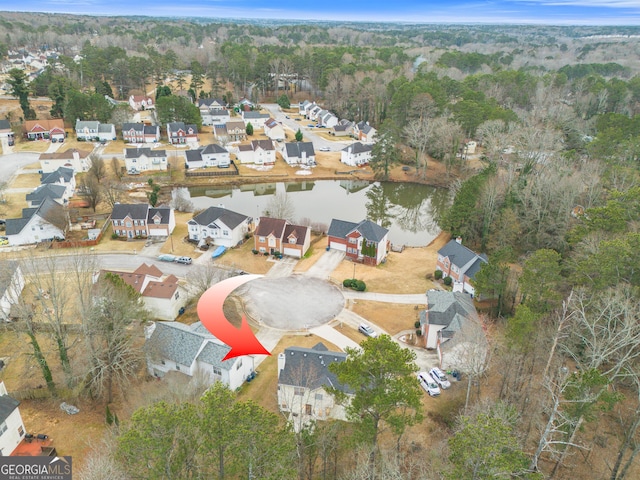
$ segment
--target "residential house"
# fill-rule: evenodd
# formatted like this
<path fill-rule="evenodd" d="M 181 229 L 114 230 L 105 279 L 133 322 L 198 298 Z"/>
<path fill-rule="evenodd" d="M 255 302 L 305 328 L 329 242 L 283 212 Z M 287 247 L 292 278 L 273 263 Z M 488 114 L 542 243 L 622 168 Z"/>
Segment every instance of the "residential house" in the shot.
<path fill-rule="evenodd" d="M 475 292 L 472 282 L 483 263 L 488 263 L 488 257 L 484 254 L 477 254 L 462 244 L 462 240 L 459 236 L 456 240 L 451 240 L 438 251 L 438 255 L 436 269 L 442 271 L 444 277 L 450 276 L 453 281 L 453 291 L 467 292 L 473 296 Z"/>
<path fill-rule="evenodd" d="M 173 122 L 167 124 L 167 136 L 171 144 L 181 144 L 197 142 L 198 140 L 198 133 L 196 125 L 186 125 L 182 122 Z"/>
<path fill-rule="evenodd" d="M 72 168 L 64 167 L 60 167 L 52 173 L 41 173 L 41 185 L 62 185 L 68 190 L 67 198 L 73 197 L 76 187 L 76 183 L 75 174 Z"/>
<path fill-rule="evenodd" d="M 369 125 L 369 123 L 363 121 L 356 124 L 354 131 L 356 138 L 362 142 L 367 143 L 371 143 L 376 142 L 374 138 L 377 132 L 377 130 Z"/>
<path fill-rule="evenodd" d="M 101 123 L 98 127 L 98 140 L 104 142 L 112 141 L 117 139 L 115 125 L 108 123 L 103 124 Z"/>
<path fill-rule="evenodd" d="M 239 109 L 242 111 L 249 111 L 254 109 L 256 105 L 254 103 L 247 99 L 243 97 L 243 98 L 239 100 L 238 105 Z"/>
<path fill-rule="evenodd" d="M 355 142 L 341 150 L 341 162 L 350 166 L 359 166 L 366 165 L 371 161 L 372 148 L 373 148 L 371 144 L 363 144 L 360 142 Z"/>
<path fill-rule="evenodd" d="M 187 293 L 184 288 L 179 285 L 177 277 L 173 275 L 166 275 L 156 266 L 143 263 L 134 272 L 127 272 L 107 270 L 101 270 L 99 275 L 103 275 L 108 272 L 116 275 L 140 294 L 142 301 L 151 314 L 153 318 L 173 321 L 179 314 L 179 310 L 186 304 L 188 297 Z"/>
<path fill-rule="evenodd" d="M 131 173 L 135 174 L 148 171 L 159 170 L 167 170 L 168 166 L 168 162 L 167 155 L 165 150 L 152 150 L 147 147 L 141 147 L 137 148 L 126 148 L 124 154 L 126 171 L 131 174 Z"/>
<path fill-rule="evenodd" d="M 309 110 L 317 105 L 315 104 L 317 103 L 307 100 L 305 100 L 299 104 L 299 114 L 305 117 L 307 116 Z"/>
<path fill-rule="evenodd" d="M 315 154 L 314 147 L 312 142 L 289 142 L 291 143 L 286 143 L 282 153 L 284 160 L 290 165 L 315 165 Z"/>
<path fill-rule="evenodd" d="M 189 150 L 185 152 L 186 158 L 186 168 L 191 169 L 213 167 L 226 168 L 230 166 L 230 154 L 226 149 L 217 144 L 210 144 L 195 150 Z"/>
<path fill-rule="evenodd" d="M 147 366 L 149 374 L 159 378 L 172 371 L 180 372 L 190 377 L 197 375 L 211 384 L 220 381 L 234 391 L 242 385 L 248 376 L 254 372 L 254 357 L 250 355 L 245 355 L 222 361 L 231 348 L 214 337 L 199 321 L 189 326 L 179 322 L 155 322 L 153 326 L 147 330 L 145 349 L 147 353 Z"/>
<path fill-rule="evenodd" d="M 339 382 L 336 375 L 329 370 L 329 365 L 346 361 L 347 354 L 343 352 L 329 351 L 323 343 L 319 342 L 313 348 L 289 347 L 278 355 L 278 388 L 277 393 L 279 410 L 288 414 L 296 432 L 312 421 L 333 419 L 340 420 L 346 420 L 345 407 L 335 402 L 334 396 L 329 393 L 328 388 L 336 388 L 348 394 L 353 392 Z"/>
<path fill-rule="evenodd" d="M 231 211 L 221 207 L 210 207 L 195 216 L 187 222 L 189 241 L 198 242 L 198 245 L 208 244 L 212 244 L 229 248 L 240 244 L 244 241 L 245 237 L 251 230 L 251 225 L 252 219 L 245 215 Z"/>
<path fill-rule="evenodd" d="M 238 147 L 237 159 L 242 163 L 252 163 L 260 165 L 267 165 L 274 164 L 276 160 L 276 151 L 271 139 L 267 140 L 252 140 L 250 144 L 240 145 Z"/>
<path fill-rule="evenodd" d="M 91 166 L 91 151 L 83 151 L 72 149 L 64 152 L 46 153 L 41 154 L 39 158 L 41 170 L 45 174 L 54 172 L 62 167 L 72 169 L 74 173 L 87 172 Z"/>
<path fill-rule="evenodd" d="M 323 109 L 320 106 L 316 105 L 309 109 L 307 113 L 308 120 L 316 121 L 319 114 Z"/>
<path fill-rule="evenodd" d="M 212 98 L 208 98 L 206 99 L 199 99 L 197 104 L 200 111 L 212 109 L 219 110 L 227 110 L 227 105 L 225 101 L 220 99 Z"/>
<path fill-rule="evenodd" d="M 201 108 L 202 125 L 205 126 L 223 125 L 227 124 L 230 120 L 230 112 L 225 109 L 217 109 L 211 108 L 206 111 L 204 114 Z"/>
<path fill-rule="evenodd" d="M 25 121 L 24 126 L 27 138 L 30 140 L 41 140 L 64 141 L 65 136 L 64 123 L 62 119 L 52 119 L 50 120 L 33 120 Z"/>
<path fill-rule="evenodd" d="M 310 247 L 310 227 L 294 225 L 283 219 L 279 219 L 266 217 L 260 217 L 259 221 L 254 233 L 254 248 L 262 253 L 267 252 L 271 254 L 277 252 L 301 259 Z"/>
<path fill-rule="evenodd" d="M 377 265 L 385 260 L 389 249 L 388 230 L 385 228 L 369 220 L 364 220 L 358 223 L 332 219 L 327 235 L 329 248 L 335 249 L 346 253 L 346 258 L 369 265 Z"/>
<path fill-rule="evenodd" d="M 151 207 L 149 204 L 118 204 L 114 205 L 111 216 L 113 232 L 120 237 L 131 239 L 134 238 L 157 237 L 167 237 L 171 234 L 175 227 L 175 218 L 174 209 L 167 207 Z"/>
<path fill-rule="evenodd" d="M 25 280 L 18 261 L 12 260 L 0 260 L 0 320 L 8 321 L 10 318 L 12 306 L 17 304 L 25 284 Z"/>
<path fill-rule="evenodd" d="M 151 109 L 155 108 L 155 104 L 152 98 L 144 95 L 131 95 L 129 98 L 129 104 L 132 109 L 138 111 Z"/>
<path fill-rule="evenodd" d="M 273 118 L 269 118 L 264 125 L 264 132 L 267 137 L 274 141 L 282 141 L 286 139 L 285 131 L 282 125 Z"/>
<path fill-rule="evenodd" d="M 15 141 L 13 131 L 12 131 L 10 122 L 7 120 L 0 120 L 0 144 L 2 141 L 2 139 L 6 139 L 8 146 L 13 146 Z"/>
<path fill-rule="evenodd" d="M 323 126 L 327 128 L 332 128 L 338 124 L 339 123 L 339 119 L 332 113 L 327 111 L 323 114 L 319 116 L 319 123 Z"/>
<path fill-rule="evenodd" d="M 159 126 L 146 125 L 143 123 L 123 123 L 122 130 L 123 140 L 128 143 L 134 143 L 138 144 L 143 143 L 157 143 L 160 139 L 160 130 Z"/>
<path fill-rule="evenodd" d="M 263 129 L 266 122 L 271 116 L 267 113 L 261 113 L 257 111 L 242 111 L 242 117 L 244 121 L 245 125 L 249 123 L 256 129 Z"/>
<path fill-rule="evenodd" d="M 243 121 L 238 121 L 234 120 L 230 121 L 223 125 L 214 125 L 214 133 L 215 137 L 221 140 L 233 141 L 233 142 L 246 140 L 247 137 L 246 132 L 246 127 Z"/>
<path fill-rule="evenodd" d="M 98 130 L 100 123 L 99 121 L 83 121 L 77 120 L 75 126 L 76 136 L 78 140 L 87 141 L 94 141 L 98 139 Z"/>
<path fill-rule="evenodd" d="M 421 312 L 419 316 L 421 329 L 426 348 L 437 350 L 441 369 L 458 369 L 464 372 L 477 370 L 486 358 L 487 350 L 487 344 L 486 337 L 472 299 L 469 295 L 459 292 L 452 292 L 433 289 L 427 292 L 427 309 Z"/>
<path fill-rule="evenodd" d="M 64 239 L 69 226 L 69 221 L 66 209 L 62 206 L 49 198 L 45 198 L 39 206 L 34 208 L 27 208 L 23 209 L 21 218 L 9 219 L 6 220 L 6 230 L 5 234 L 9 241 L 10 246 L 28 245 L 55 239 Z"/>
<path fill-rule="evenodd" d="M 23 439 L 26 433 L 25 427 L 18 407 L 20 402 L 9 396 L 7 390 L 3 381 L 0 381 L 0 456 L 11 456 Z M 10 473 L 7 478 L 11 477 Z"/>
<path fill-rule="evenodd" d="M 68 202 L 70 197 L 69 192 L 64 185 L 54 184 L 45 184 L 39 186 L 32 192 L 26 195 L 26 200 L 30 208 L 37 207 L 43 203 L 46 198 L 50 199 L 61 205 L 66 205 Z"/>
<path fill-rule="evenodd" d="M 355 123 L 344 119 L 339 121 L 336 125 L 332 127 L 331 134 L 337 137 L 353 136 L 354 134 Z"/>

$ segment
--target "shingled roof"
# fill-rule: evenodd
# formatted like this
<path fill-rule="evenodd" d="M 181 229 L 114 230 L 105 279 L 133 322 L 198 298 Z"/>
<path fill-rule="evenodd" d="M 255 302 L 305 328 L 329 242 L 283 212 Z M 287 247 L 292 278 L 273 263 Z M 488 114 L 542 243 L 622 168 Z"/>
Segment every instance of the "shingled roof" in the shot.
<path fill-rule="evenodd" d="M 388 232 L 389 230 L 369 220 L 364 220 L 359 223 L 350 222 L 336 219 L 332 219 L 327 235 L 339 238 L 346 238 L 348 234 L 357 230 L 365 240 L 376 242 L 380 242 Z"/>
<path fill-rule="evenodd" d="M 209 208 L 200 213 L 192 218 L 188 223 L 194 223 L 205 226 L 212 224 L 217 220 L 219 220 L 225 225 L 231 229 L 233 229 L 249 218 L 248 216 L 244 215 L 219 207 L 209 207 Z"/>
<path fill-rule="evenodd" d="M 347 353 L 339 352 L 329 351 L 323 343 L 319 341 L 313 348 L 293 347 L 286 348 L 283 354 L 285 362 L 284 367 L 279 373 L 278 383 L 280 384 L 315 389 L 322 387 L 334 387 L 349 394 L 350 390 L 339 382 L 336 375 L 330 371 L 328 367 L 333 363 L 346 361 Z"/>

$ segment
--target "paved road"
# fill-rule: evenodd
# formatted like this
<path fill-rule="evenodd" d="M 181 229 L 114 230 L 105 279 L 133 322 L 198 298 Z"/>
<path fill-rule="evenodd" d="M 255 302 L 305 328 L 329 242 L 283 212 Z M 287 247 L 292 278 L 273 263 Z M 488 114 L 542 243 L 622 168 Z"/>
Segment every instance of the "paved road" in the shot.
<path fill-rule="evenodd" d="M 0 182 L 7 182 L 8 185 L 20 169 L 38 161 L 40 153 L 14 153 L 0 156 Z"/>
<path fill-rule="evenodd" d="M 332 151 L 340 151 L 347 145 L 353 143 L 353 139 L 345 140 L 337 140 L 333 141 L 327 140 L 315 133 L 316 129 L 307 127 L 308 124 L 315 123 L 308 120 L 296 121 L 291 118 L 287 119 L 286 115 L 278 104 L 260 104 L 264 109 L 268 110 L 272 118 L 279 122 L 285 127 L 295 132 L 299 129 L 304 133 L 305 140 L 312 141 L 316 152 L 321 148 L 328 148 Z M 328 132 L 328 129 L 317 129 L 320 131 Z"/>

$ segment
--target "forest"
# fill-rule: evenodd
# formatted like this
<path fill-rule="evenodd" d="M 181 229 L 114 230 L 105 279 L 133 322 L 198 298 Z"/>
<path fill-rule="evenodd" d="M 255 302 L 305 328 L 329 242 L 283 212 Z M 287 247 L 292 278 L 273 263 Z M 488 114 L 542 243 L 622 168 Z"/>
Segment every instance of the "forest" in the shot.
<path fill-rule="evenodd" d="M 376 420 L 387 427 L 385 448 L 378 456 L 374 424 L 366 419 L 345 430 L 329 424 L 295 435 L 275 427 L 277 419 L 249 404 L 233 402 L 217 389 L 194 403 L 162 403 L 140 410 L 115 441 L 112 457 L 95 458 L 95 470 L 82 478 L 100 478 L 96 472 L 108 463 L 113 478 L 133 478 L 149 466 L 138 462 L 143 456 L 154 466 L 146 478 L 237 478 L 250 458 L 260 460 L 261 478 L 427 479 L 436 478 L 584 478 L 631 479 L 640 476 L 640 296 L 640 27 L 590 27 L 374 24 L 370 23 L 239 21 L 50 15 L 3 13 L 0 23 L 0 54 L 21 49 L 60 52 L 57 60 L 28 85 L 28 95 L 50 97 L 54 103 L 51 117 L 123 121 L 115 108 L 104 103 L 104 94 L 117 99 L 171 85 L 175 91 L 156 90 L 169 97 L 184 90 L 191 99 L 217 97 L 231 104 L 244 96 L 266 104 L 286 93 L 292 102 L 312 98 L 342 118 L 369 122 L 379 130 L 371 164 L 382 181 L 392 164 L 414 165 L 425 183 L 448 184 L 452 206 L 437 219 L 441 228 L 490 258 L 476 276 L 475 289 L 486 301 L 486 324 L 491 333 L 490 363 L 472 373 L 476 400 L 470 408 L 457 404 L 430 421 L 440 426 L 442 440 L 434 451 L 416 453 L 401 441 L 404 430 L 421 416 L 381 414 Z M 247 445 L 252 431 L 270 431 L 246 453 L 228 452 L 216 436 L 195 429 L 193 419 L 205 417 L 234 444 Z M 481 146 L 483 167 L 479 172 L 468 168 L 463 145 L 471 138 Z M 447 178 L 433 178 L 432 161 L 444 164 Z M 250 413 L 256 421 L 224 427 L 229 418 L 244 419 Z M 211 449 L 192 448 L 193 437 L 199 434 Z M 205 460 L 212 450 L 217 456 L 215 474 Z M 231 417 L 212 415 L 223 406 Z M 169 443 L 166 432 L 177 432 Z"/>

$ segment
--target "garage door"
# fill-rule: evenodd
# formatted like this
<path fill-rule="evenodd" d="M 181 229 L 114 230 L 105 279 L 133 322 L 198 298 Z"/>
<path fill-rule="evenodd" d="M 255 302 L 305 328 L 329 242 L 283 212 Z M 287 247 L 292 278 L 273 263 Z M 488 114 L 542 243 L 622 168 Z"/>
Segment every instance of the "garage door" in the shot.
<path fill-rule="evenodd" d="M 346 244 L 335 242 L 330 242 L 330 248 L 333 249 L 346 252 Z"/>
<path fill-rule="evenodd" d="M 292 248 L 286 248 L 285 246 L 284 251 L 284 255 L 292 256 L 295 257 L 300 258 L 300 250 Z"/>

